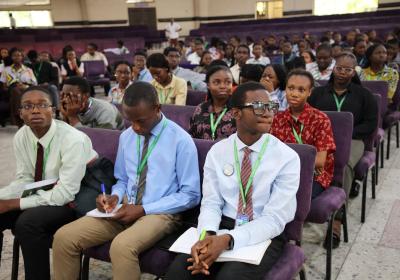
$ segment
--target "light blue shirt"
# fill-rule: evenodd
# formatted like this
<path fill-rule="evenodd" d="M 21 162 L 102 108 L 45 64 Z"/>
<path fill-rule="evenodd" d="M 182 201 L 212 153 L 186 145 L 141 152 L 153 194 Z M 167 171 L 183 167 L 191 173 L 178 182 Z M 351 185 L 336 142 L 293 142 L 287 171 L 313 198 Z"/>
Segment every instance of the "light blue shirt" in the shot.
<path fill-rule="evenodd" d="M 147 68 L 145 68 L 141 71 L 140 72 L 137 80 L 140 81 L 142 81 L 150 83 L 153 79 L 153 78 L 150 72 Z"/>
<path fill-rule="evenodd" d="M 194 207 L 199 204 L 200 198 L 200 179 L 199 174 L 197 150 L 195 145 L 189 134 L 176 124 L 167 119 L 167 124 L 160 137 L 158 142 L 149 157 L 147 162 L 148 168 L 144 193 L 142 200 L 144 211 L 148 214 L 174 214 Z M 128 128 L 120 136 L 117 156 L 114 171 L 117 182 L 112 189 L 112 193 L 119 197 L 120 203 L 125 194 L 135 202 L 136 200 L 136 175 L 139 158 L 138 159 L 136 141 L 140 136 L 140 147 L 143 148 L 144 142 L 144 137 L 135 133 L 132 128 Z M 165 116 L 152 130 L 149 145 L 149 150 L 151 144 L 162 129 Z"/>
<path fill-rule="evenodd" d="M 241 226 L 237 226 L 228 232 L 234 239 L 234 249 L 262 242 L 274 238 L 283 232 L 286 224 L 294 219 L 297 203 L 296 194 L 299 187 L 300 173 L 300 161 L 297 153 L 275 137 L 269 134 L 265 134 L 255 143 L 249 147 L 252 151 L 250 158 L 253 167 L 254 166 L 265 139 L 269 136 L 269 141 L 264 155 L 254 176 L 252 201 L 253 207 L 253 220 Z M 244 154 L 243 150 L 246 146 L 235 133 L 228 138 L 220 141 L 213 146 L 207 155 L 204 170 L 203 195 L 198 223 L 198 230 L 218 231 L 222 215 L 236 219 L 238 210 L 239 195 L 240 191 L 236 173 L 234 155 L 234 143 L 236 139 L 240 164 Z"/>
<path fill-rule="evenodd" d="M 198 91 L 207 92 L 207 84 L 203 81 L 205 81 L 205 74 L 198 73 L 188 69 L 183 68 L 179 66 L 174 70 L 172 71 L 174 75 L 183 79 L 187 82 L 190 82 L 192 89 Z"/>
<path fill-rule="evenodd" d="M 279 104 L 279 111 L 285 111 L 288 107 L 287 99 L 286 98 L 286 94 L 284 90 L 280 90 L 278 87 L 277 89 L 270 93 L 269 94 L 270 101 L 271 101 L 275 102 Z"/>

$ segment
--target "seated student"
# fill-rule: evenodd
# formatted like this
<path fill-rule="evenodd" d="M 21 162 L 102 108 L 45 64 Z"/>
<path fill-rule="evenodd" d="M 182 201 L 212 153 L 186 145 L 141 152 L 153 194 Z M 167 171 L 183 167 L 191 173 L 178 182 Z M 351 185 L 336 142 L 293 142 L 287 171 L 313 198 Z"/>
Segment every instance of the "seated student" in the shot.
<path fill-rule="evenodd" d="M 51 55 L 48 51 L 42 51 L 41 53 L 40 51 L 39 59 L 40 61 L 44 61 L 50 63 L 56 70 L 58 78 L 58 84 L 61 84 L 62 82 L 62 78 L 60 72 L 60 68 L 58 64 L 54 61 Z"/>
<path fill-rule="evenodd" d="M 279 104 L 279 110 L 282 111 L 286 110 L 288 106 L 285 94 L 286 82 L 286 73 L 285 69 L 282 65 L 276 64 L 271 64 L 265 68 L 261 78 L 260 82 L 265 88 L 268 93 L 271 102 L 275 102 Z"/>
<path fill-rule="evenodd" d="M 315 63 L 307 64 L 306 66 L 306 70 L 310 72 L 315 80 L 329 80 L 330 77 L 332 72 L 335 65 L 335 61 L 332 56 L 332 49 L 330 45 L 326 44 L 322 44 L 317 48 L 316 53 L 316 61 Z"/>
<path fill-rule="evenodd" d="M 194 138 L 213 140 L 218 140 L 229 137 L 232 134 L 236 132 L 236 126 L 229 103 L 232 92 L 233 77 L 228 67 L 222 66 L 214 66 L 209 69 L 206 76 L 206 80 L 208 87 L 208 97 L 206 101 L 197 106 L 190 120 L 189 134 Z"/>
<path fill-rule="evenodd" d="M 388 67 L 390 67 L 398 71 L 399 73 L 400 69 L 400 54 L 399 50 L 400 44 L 399 40 L 395 39 L 393 39 L 386 42 L 385 46 L 387 49 L 387 63 Z"/>
<path fill-rule="evenodd" d="M 83 77 L 84 71 L 84 63 L 79 60 L 76 56 L 76 55 L 75 51 L 71 48 L 66 50 L 66 54 L 65 56 L 66 60 L 61 64 L 61 75 L 63 79 L 63 81 L 70 77 L 76 76 L 81 77 Z"/>
<path fill-rule="evenodd" d="M 291 42 L 287 40 L 286 40 L 284 41 L 283 41 L 281 49 L 283 54 L 283 61 L 285 65 L 288 63 L 289 63 L 294 59 L 296 58 L 296 54 L 293 50 L 293 47 Z"/>
<path fill-rule="evenodd" d="M 236 64 L 235 57 L 235 48 L 233 44 L 228 43 L 223 50 L 224 52 L 224 57 L 221 59 L 229 66 L 227 67 L 232 67 Z"/>
<path fill-rule="evenodd" d="M 128 54 L 130 53 L 129 49 L 125 46 L 123 41 L 122 40 L 118 40 L 117 43 L 117 48 L 110 48 L 104 49 L 104 52 L 111 52 L 117 55 L 123 55 Z"/>
<path fill-rule="evenodd" d="M 207 90 L 207 86 L 205 82 L 204 83 L 205 78 L 205 74 L 197 73 L 191 70 L 180 67 L 179 64 L 181 59 L 181 55 L 178 49 L 172 47 L 168 47 L 164 49 L 163 55 L 167 58 L 171 72 L 177 77 L 184 79 L 189 85 L 192 89 L 204 92 L 208 91 Z"/>
<path fill-rule="evenodd" d="M 59 103 L 59 99 L 58 82 L 59 80 L 57 68 L 53 67 L 51 63 L 41 60 L 38 56 L 37 51 L 33 50 L 28 52 L 28 56 L 31 62 L 31 67 L 37 80 L 39 86 L 45 87 L 51 92 L 52 96 L 52 103 L 54 107 L 58 108 Z"/>
<path fill-rule="evenodd" d="M 391 104 L 392 99 L 396 91 L 399 80 L 399 74 L 395 69 L 391 68 L 386 65 L 387 57 L 387 50 L 383 44 L 375 44 L 368 48 L 366 53 L 366 57 L 368 62 L 362 70 L 360 74 L 360 79 L 364 81 L 371 81 L 378 80 L 387 81 L 389 86 L 388 93 L 388 99 Z"/>
<path fill-rule="evenodd" d="M 111 103 L 116 104 L 122 104 L 123 97 L 127 88 L 132 84 L 131 77 L 131 66 L 128 62 L 124 61 L 120 61 L 115 64 L 115 76 L 117 84 L 113 87 L 111 89 L 108 95 L 109 98 Z"/>
<path fill-rule="evenodd" d="M 97 99 L 90 97 L 90 87 L 88 83 L 84 78 L 78 77 L 71 77 L 64 81 L 64 82 L 61 94 L 61 103 L 60 108 L 64 121 L 75 127 L 85 126 L 112 129 L 118 129 L 122 130 L 124 126 L 123 120 L 117 108 L 108 102 L 104 100 Z"/>
<path fill-rule="evenodd" d="M 312 106 L 322 111 L 345 111 L 353 113 L 353 133 L 350 154 L 350 158 L 345 168 L 344 177 L 344 187 L 347 197 L 354 197 L 358 195 L 359 190 L 359 186 L 354 180 L 354 168 L 364 153 L 364 144 L 363 140 L 367 139 L 375 130 L 377 123 L 377 103 L 374 97 L 369 90 L 361 86 L 361 83 L 355 70 L 357 63 L 356 57 L 351 53 L 344 52 L 338 57 L 331 77 L 327 85 L 315 88 L 308 99 L 308 103 Z M 340 240 L 340 231 L 341 221 L 335 221 L 333 227 L 334 235 L 333 248 L 338 247 Z"/>
<path fill-rule="evenodd" d="M 362 68 L 364 68 L 365 67 L 367 63 L 367 59 L 365 55 L 366 54 L 367 44 L 365 40 L 363 39 L 357 39 L 354 45 L 353 52 L 357 59 L 357 64 Z"/>
<path fill-rule="evenodd" d="M 106 56 L 102 53 L 98 51 L 98 48 L 96 44 L 94 43 L 89 43 L 86 48 L 87 52 L 82 55 L 80 60 L 83 61 L 98 61 L 100 60 L 104 62 L 105 67 L 107 67 L 109 65 Z"/>
<path fill-rule="evenodd" d="M 8 92 L 10 105 L 10 115 L 12 124 L 16 125 L 20 127 L 24 124 L 20 116 L 19 110 L 22 91 L 32 85 L 37 85 L 37 81 L 35 76 L 32 70 L 28 67 L 23 64 L 24 55 L 22 50 L 16 48 L 10 51 L 10 55 L 12 60 L 12 64 L 10 66 L 6 66 L 1 74 L 0 81 L 3 86 L 3 90 Z"/>
<path fill-rule="evenodd" d="M 140 51 L 136 51 L 133 58 L 132 75 L 132 80 L 135 81 L 143 81 L 148 82 L 150 83 L 153 79 L 153 78 L 150 72 L 146 67 L 146 61 L 147 57 L 146 53 Z"/>
<path fill-rule="evenodd" d="M 296 209 L 296 194 L 299 186 L 300 172 L 300 161 L 297 153 L 273 136 L 267 133 L 272 122 L 273 113 L 271 104 L 263 86 L 254 82 L 249 82 L 238 86 L 232 97 L 233 112 L 237 123 L 237 133 L 215 144 L 208 153 L 204 168 L 203 195 L 197 229 L 200 231 L 207 230 L 206 238 L 202 241 L 196 242 L 192 248 L 192 256 L 183 254 L 177 256 L 166 274 L 166 279 L 210 279 L 205 275 L 210 275 L 216 280 L 235 279 L 262 279 L 281 255 L 286 239 L 282 233 L 287 223 L 293 220 Z M 235 249 L 265 241 L 272 240 L 261 261 L 260 266 L 239 262 L 230 262 L 214 263 L 217 257 L 225 250 Z M 214 235 L 219 228 L 229 230 L 226 235 Z M 254 176 L 250 176 L 252 165 L 255 170 Z"/>
<path fill-rule="evenodd" d="M 239 78 L 240 84 L 250 81 L 258 82 L 260 81 L 264 70 L 262 65 L 258 64 L 246 64 L 241 68 L 240 75 L 240 80 Z"/>
<path fill-rule="evenodd" d="M 245 65 L 247 61 L 250 57 L 250 50 L 248 46 L 246 45 L 240 45 L 236 48 L 235 53 L 235 58 L 236 64 L 229 69 L 231 70 L 233 77 L 234 81 L 237 85 L 240 83 L 240 79 L 239 81 L 241 67 Z"/>
<path fill-rule="evenodd" d="M 163 104 L 186 105 L 187 89 L 187 85 L 186 81 L 182 79 L 175 76 L 171 71 L 169 67 L 169 63 L 163 54 L 159 53 L 156 53 L 149 56 L 147 62 L 147 66 L 149 70 L 153 77 L 153 79 L 151 83 L 155 88 L 158 94 L 161 105 Z"/>
<path fill-rule="evenodd" d="M 56 233 L 53 244 L 54 274 L 55 280 L 66 279 L 78 279 L 80 270 L 80 253 L 85 249 L 113 240 L 111 245 L 110 252 L 114 279 L 140 279 L 139 254 L 176 229 L 180 222 L 180 213 L 197 205 L 200 200 L 200 181 L 199 177 L 197 151 L 194 143 L 190 136 L 179 126 L 165 117 L 161 112 L 156 90 L 151 84 L 144 82 L 135 82 L 127 89 L 123 101 L 123 112 L 132 123 L 132 127 L 121 133 L 114 173 L 117 182 L 112 189 L 112 194 L 107 196 L 99 195 L 96 202 L 99 211 L 112 211 L 127 196 L 129 204 L 124 204 L 111 219 L 101 219 L 89 217 L 83 217 L 76 221 L 65 226 Z"/>
<path fill-rule="evenodd" d="M 25 125 L 14 136 L 14 149 L 16 160 L 16 179 L 7 186 L 0 189 L 0 233 L 7 229 L 12 229 L 21 246 L 24 259 L 25 273 L 25 279 L 33 279 L 50 280 L 49 253 L 49 248 L 52 237 L 58 228 L 75 219 L 75 212 L 70 208 L 66 206 L 69 202 L 73 201 L 80 188 L 80 184 L 85 172 L 86 164 L 97 157 L 97 153 L 93 151 L 91 141 L 86 135 L 61 121 L 53 119 L 54 109 L 52 105 L 50 93 L 46 89 L 35 86 L 29 88 L 22 93 L 20 113 Z M 49 191 L 40 190 L 35 194 L 22 198 L 21 186 L 31 183 L 52 178 L 58 178 L 56 185 Z"/>
<path fill-rule="evenodd" d="M 264 66 L 265 66 L 271 63 L 269 58 L 265 56 L 263 56 L 263 47 L 262 45 L 258 43 L 254 43 L 252 52 L 254 56 L 253 58 L 248 59 L 246 63 L 249 64 L 258 64 Z"/>
<path fill-rule="evenodd" d="M 334 154 L 336 147 L 334 140 L 330 121 L 327 115 L 320 111 L 312 107 L 307 103 L 307 99 L 310 95 L 314 84 L 313 76 L 308 72 L 304 70 L 293 70 L 288 74 L 285 92 L 289 107 L 283 112 L 278 113 L 274 118 L 270 133 L 282 141 L 288 143 L 308 144 L 317 148 L 317 154 L 315 164 L 315 175 L 313 183 L 312 196 L 312 200 L 330 186 L 331 181 L 333 177 L 334 165 Z"/>
<path fill-rule="evenodd" d="M 207 51 L 204 51 L 202 55 L 200 61 L 199 66 L 196 67 L 192 70 L 195 72 L 203 74 L 206 74 L 211 62 L 213 61 L 213 59 L 211 53 Z"/>
<path fill-rule="evenodd" d="M 339 44 L 334 44 L 330 47 L 332 48 L 332 56 L 335 60 L 343 51 L 343 47 Z"/>
<path fill-rule="evenodd" d="M 198 38 L 194 40 L 194 51 L 190 54 L 187 57 L 187 61 L 191 64 L 199 65 L 200 63 L 200 61 L 204 51 L 204 43 L 202 39 Z"/>
<path fill-rule="evenodd" d="M 301 51 L 300 55 L 304 60 L 306 65 L 312 63 L 316 61 L 316 59 L 312 51 L 310 50 L 306 50 L 302 52 Z"/>

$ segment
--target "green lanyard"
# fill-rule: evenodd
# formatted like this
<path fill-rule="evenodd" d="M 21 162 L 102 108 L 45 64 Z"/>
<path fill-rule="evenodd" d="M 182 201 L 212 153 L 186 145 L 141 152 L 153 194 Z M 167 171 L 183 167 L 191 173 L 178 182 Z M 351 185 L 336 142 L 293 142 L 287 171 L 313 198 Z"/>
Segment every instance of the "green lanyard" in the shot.
<path fill-rule="evenodd" d="M 303 144 L 302 138 L 301 137 L 304 126 L 305 125 L 301 124 L 300 129 L 300 133 L 299 135 L 294 127 L 293 125 L 292 127 L 292 131 L 297 143 L 299 144 Z"/>
<path fill-rule="evenodd" d="M 166 93 L 165 95 L 165 91 L 160 90 L 158 93 L 158 94 L 160 101 L 161 104 L 165 104 L 165 103 L 167 100 L 173 89 L 174 88 L 170 88 L 170 89 L 167 95 Z"/>
<path fill-rule="evenodd" d="M 345 95 L 339 103 L 339 100 L 335 93 L 333 95 L 336 105 L 338 113 L 339 112 L 341 112 L 341 109 L 344 102 L 346 98 L 346 97 Z"/>
<path fill-rule="evenodd" d="M 42 67 L 43 62 L 40 62 L 39 69 L 36 69 L 36 66 L 35 69 L 34 73 L 36 77 L 37 78 L 38 78 Z"/>
<path fill-rule="evenodd" d="M 215 123 L 214 120 L 214 115 L 212 112 L 210 115 L 210 124 L 212 135 L 212 139 L 215 140 L 215 135 L 217 127 L 221 120 L 225 114 L 227 110 L 227 108 L 225 108 L 221 113 L 219 117 L 217 119 Z"/>
<path fill-rule="evenodd" d="M 240 192 L 242 199 L 242 204 L 243 206 L 242 211 L 243 213 L 246 208 L 246 197 L 248 193 L 249 189 L 252 184 L 255 174 L 260 164 L 260 162 L 264 154 L 269 141 L 269 135 L 267 135 L 267 137 L 264 142 L 262 146 L 261 150 L 257 158 L 257 160 L 254 166 L 253 168 L 252 166 L 252 171 L 246 185 L 246 189 L 244 191 L 243 185 L 241 179 L 241 174 L 239 160 L 238 152 L 237 148 L 236 139 L 234 142 L 234 151 L 235 165 L 237 172 L 236 172 L 238 183 L 239 181 Z"/>
<path fill-rule="evenodd" d="M 137 146 L 138 161 L 137 172 L 136 185 L 138 184 L 140 175 L 144 168 L 145 164 L 146 164 L 149 157 L 156 145 L 159 140 L 160 137 L 167 124 L 167 120 L 165 117 L 164 119 L 162 128 L 160 132 L 156 137 L 149 147 L 147 152 L 142 161 L 140 161 L 140 137 L 141 136 L 137 135 L 137 142 L 136 140 Z"/>

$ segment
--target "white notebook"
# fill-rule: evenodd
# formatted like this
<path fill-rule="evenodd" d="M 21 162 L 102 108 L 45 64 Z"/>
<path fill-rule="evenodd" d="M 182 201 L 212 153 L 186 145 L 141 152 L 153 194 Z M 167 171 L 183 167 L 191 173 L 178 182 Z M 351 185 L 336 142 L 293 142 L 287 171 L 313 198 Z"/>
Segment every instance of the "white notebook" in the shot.
<path fill-rule="evenodd" d="M 225 262 L 234 261 L 247 263 L 257 265 L 259 265 L 267 249 L 271 242 L 270 240 L 257 244 L 223 252 L 216 261 L 219 262 Z M 191 247 L 197 242 L 199 238 L 199 233 L 195 227 L 190 228 L 178 238 L 170 248 L 169 250 L 173 252 L 189 254 L 191 253 Z M 221 235 L 227 233 L 227 230 L 221 230 L 217 232 L 217 235 Z"/>
<path fill-rule="evenodd" d="M 122 204 L 120 204 L 116 206 L 112 212 L 108 213 L 102 212 L 100 211 L 96 208 L 88 212 L 87 212 L 86 216 L 98 218 L 106 218 L 113 217 L 117 211 L 121 208 Z"/>
<path fill-rule="evenodd" d="M 21 198 L 22 198 L 35 194 L 38 190 L 42 190 L 46 191 L 52 189 L 57 182 L 58 180 L 58 178 L 51 178 L 53 179 L 49 179 L 35 182 L 25 185 L 22 189 L 22 193 Z"/>

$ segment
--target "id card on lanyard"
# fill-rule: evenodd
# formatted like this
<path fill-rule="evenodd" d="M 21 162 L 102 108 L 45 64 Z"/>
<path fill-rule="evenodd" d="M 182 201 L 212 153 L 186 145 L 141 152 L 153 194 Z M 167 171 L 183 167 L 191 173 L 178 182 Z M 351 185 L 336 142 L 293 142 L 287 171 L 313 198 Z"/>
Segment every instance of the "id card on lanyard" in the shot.
<path fill-rule="evenodd" d="M 167 124 L 167 118 L 166 120 L 165 116 L 162 124 L 162 128 L 160 132 L 149 146 L 146 154 L 144 156 L 142 161 L 141 159 L 142 155 L 140 145 L 140 137 L 141 136 L 137 135 L 136 140 L 137 154 L 138 158 L 135 183 L 132 187 L 131 189 L 131 193 L 129 197 L 128 202 L 129 204 L 133 204 L 136 193 L 138 189 L 140 176 L 144 168 L 147 163 L 149 157 L 152 152 L 157 144 L 161 135 L 165 128 Z"/>

